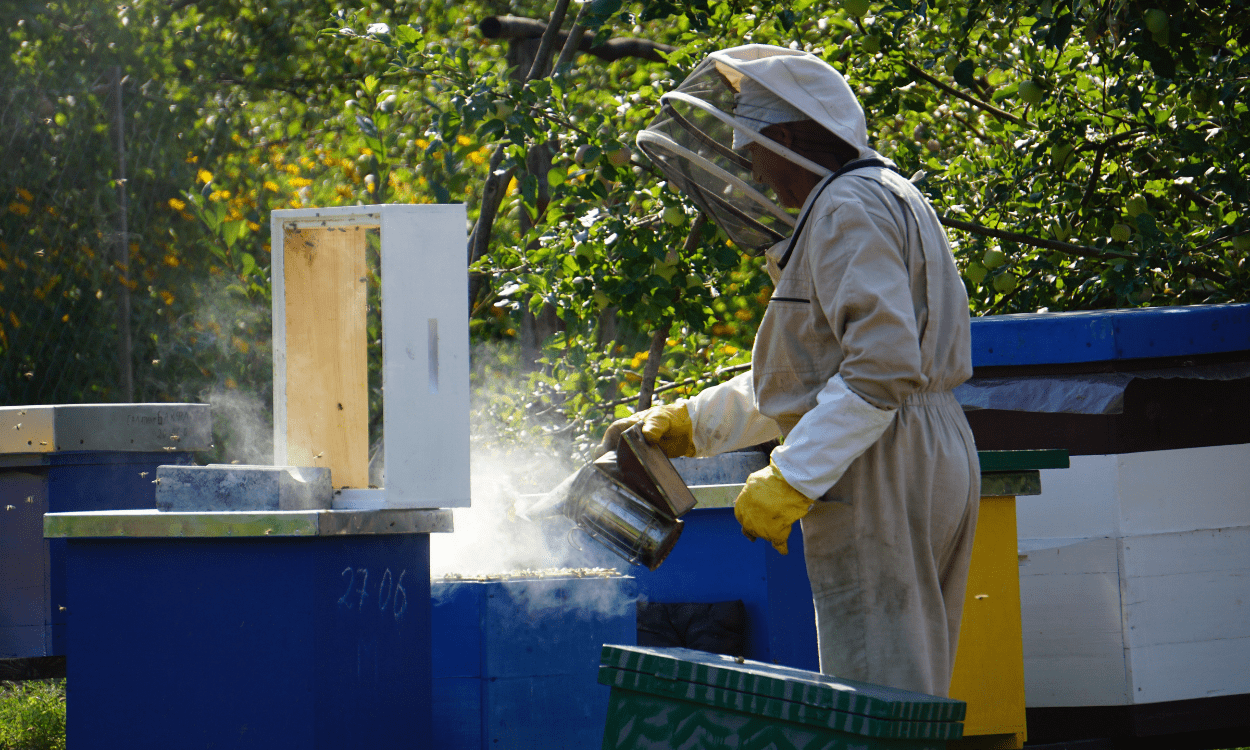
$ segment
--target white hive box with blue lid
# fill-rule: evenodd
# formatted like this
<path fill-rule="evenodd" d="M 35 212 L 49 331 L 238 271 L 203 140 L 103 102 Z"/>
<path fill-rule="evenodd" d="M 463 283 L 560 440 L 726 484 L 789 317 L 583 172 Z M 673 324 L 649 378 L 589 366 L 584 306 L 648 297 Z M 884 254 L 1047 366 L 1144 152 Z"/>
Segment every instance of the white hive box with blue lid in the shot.
<path fill-rule="evenodd" d="M 466 214 L 462 204 L 444 205 L 380 205 L 280 210 L 272 212 L 275 465 L 330 467 L 337 508 L 423 508 L 469 506 L 469 391 Z M 368 267 L 366 256 L 369 232 L 379 232 L 384 455 L 387 459 L 384 488 L 369 486 Z"/>
<path fill-rule="evenodd" d="M 1069 470 L 1042 470 L 1041 494 L 1019 502 L 1017 521 L 1026 698 L 1030 741 L 1044 744 L 1075 739 L 1084 730 L 1144 737 L 1250 726 L 1250 534 L 1250 361 L 1250 305 L 1236 304 L 985 317 L 972 322 L 975 378 L 955 393 L 966 406 L 979 449 L 1065 448 L 1071 453 Z"/>

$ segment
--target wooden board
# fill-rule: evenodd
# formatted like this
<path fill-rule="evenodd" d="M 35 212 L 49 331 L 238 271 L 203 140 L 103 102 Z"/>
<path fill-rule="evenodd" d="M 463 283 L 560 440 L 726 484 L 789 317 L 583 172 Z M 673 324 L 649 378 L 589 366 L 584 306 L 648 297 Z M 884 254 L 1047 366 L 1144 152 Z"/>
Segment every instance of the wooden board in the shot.
<path fill-rule="evenodd" d="M 367 488 L 368 484 L 368 386 L 366 338 L 366 230 L 359 226 L 323 228 L 283 229 L 283 284 L 285 299 L 285 367 L 286 465 L 330 467 L 333 487 Z"/>
<path fill-rule="evenodd" d="M 1121 540 L 1124 633 L 1133 685 L 1132 698 L 1134 704 L 1250 693 L 1250 574 L 1250 526 L 1237 527 L 1130 537 Z"/>
<path fill-rule="evenodd" d="M 1020 749 L 1025 741 L 1025 688 L 1021 639 L 1020 589 L 1017 559 L 1015 497 L 982 497 L 980 506 L 958 648 L 953 671 L 950 696 L 968 703 L 964 726 L 964 738 L 981 735 L 1011 735 L 996 746 Z"/>
<path fill-rule="evenodd" d="M 1250 525 L 1250 444 L 1241 444 L 1118 455 L 1118 492 L 1121 509 L 1120 533 L 1125 537 L 1149 534 Z M 1227 418 L 1234 421 L 1244 416 L 1230 413 Z"/>
<path fill-rule="evenodd" d="M 1058 706 L 1117 705 L 1129 704 L 1121 615 L 1117 540 L 1110 537 L 1088 539 L 1020 540 L 1020 583 L 1026 700 L 1029 707 Z"/>

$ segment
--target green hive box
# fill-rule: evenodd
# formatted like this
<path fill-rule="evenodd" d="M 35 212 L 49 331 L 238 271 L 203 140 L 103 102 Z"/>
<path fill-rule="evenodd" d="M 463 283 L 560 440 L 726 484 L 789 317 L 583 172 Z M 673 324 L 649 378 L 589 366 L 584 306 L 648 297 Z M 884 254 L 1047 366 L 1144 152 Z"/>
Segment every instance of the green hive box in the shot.
<path fill-rule="evenodd" d="M 604 645 L 601 658 L 598 682 L 612 687 L 602 748 L 616 750 L 676 748 L 695 750 L 715 748 L 797 750 L 943 750 L 948 740 L 960 739 L 966 703 L 914 692 L 840 679 L 818 673 L 687 649 Z"/>

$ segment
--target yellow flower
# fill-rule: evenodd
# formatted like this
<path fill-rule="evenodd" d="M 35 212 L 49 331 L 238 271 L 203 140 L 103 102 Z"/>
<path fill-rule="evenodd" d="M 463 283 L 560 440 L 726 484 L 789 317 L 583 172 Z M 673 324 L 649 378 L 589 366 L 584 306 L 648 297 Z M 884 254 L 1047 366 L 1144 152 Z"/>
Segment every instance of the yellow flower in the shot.
<path fill-rule="evenodd" d="M 245 354 L 249 352 L 249 346 L 248 342 L 235 335 L 232 339 L 232 344 L 241 352 Z"/>
<path fill-rule="evenodd" d="M 170 267 L 178 267 L 180 264 L 180 259 L 176 256 L 172 254 L 167 254 L 163 260 L 164 264 Z"/>
<path fill-rule="evenodd" d="M 469 153 L 468 158 L 470 162 L 476 165 L 480 165 L 486 162 L 486 157 L 480 150 Z"/>
<path fill-rule="evenodd" d="M 350 187 L 343 185 L 337 185 L 335 188 L 335 192 L 338 196 L 346 198 L 352 195 L 353 191 Z"/>
<path fill-rule="evenodd" d="M 507 188 L 506 193 L 510 195 L 515 193 L 519 184 L 517 180 L 514 176 L 510 181 Z"/>
<path fill-rule="evenodd" d="M 33 202 L 33 195 L 28 191 L 23 188 L 17 188 L 16 192 L 24 201 L 28 202 Z"/>
<path fill-rule="evenodd" d="M 230 389 L 233 389 L 237 388 L 237 382 L 233 378 L 227 377 L 225 380 L 225 386 Z"/>
<path fill-rule="evenodd" d="M 371 155 L 374 153 L 371 148 L 366 147 L 362 147 L 360 150 L 362 155 Z"/>
<path fill-rule="evenodd" d="M 69 318 L 70 316 L 68 314 L 64 314 L 61 320 L 64 324 L 69 322 Z"/>
<path fill-rule="evenodd" d="M 182 218 L 187 221 L 194 221 L 195 217 L 189 213 L 184 211 L 180 212 L 181 219 Z"/>
<path fill-rule="evenodd" d="M 292 186 L 296 188 L 301 188 L 312 184 L 312 180 L 307 178 L 299 177 L 291 179 L 289 182 Z"/>
<path fill-rule="evenodd" d="M 463 135 L 457 136 L 457 143 L 461 146 L 468 146 L 472 144 L 473 140 L 467 136 Z"/>
<path fill-rule="evenodd" d="M 185 202 L 177 198 L 172 198 L 167 202 L 170 208 L 176 211 L 182 211 L 186 206 Z"/>
<path fill-rule="evenodd" d="M 185 160 L 186 164 L 187 163 L 193 164 L 198 163 L 198 155 L 191 154 Z"/>
<path fill-rule="evenodd" d="M 722 355 L 723 354 L 731 356 L 738 352 L 738 348 L 734 346 L 730 345 L 726 345 L 721 348 Z"/>
<path fill-rule="evenodd" d="M 426 149 L 429 145 L 429 140 L 419 138 L 415 140 L 415 146 L 420 149 Z"/>
<path fill-rule="evenodd" d="M 275 182 L 270 180 L 266 180 L 263 184 L 264 189 L 273 192 L 279 192 L 279 186 Z"/>
<path fill-rule="evenodd" d="M 248 229 L 254 232 L 260 231 L 260 226 L 257 222 L 253 222 L 249 221 L 247 224 Z"/>
<path fill-rule="evenodd" d="M 164 303 L 164 304 L 168 306 L 172 304 L 175 298 L 173 294 L 167 291 L 162 291 L 158 294 Z"/>
<path fill-rule="evenodd" d="M 209 198 L 210 201 L 216 202 L 220 201 L 224 197 L 229 197 L 224 191 L 218 190 L 210 193 Z"/>
<path fill-rule="evenodd" d="M 20 216 L 26 216 L 30 211 L 30 206 L 18 202 L 14 202 L 8 205 L 8 210 Z"/>
<path fill-rule="evenodd" d="M 201 169 L 197 174 L 198 179 L 202 182 L 207 183 L 211 182 L 213 179 L 212 173 L 206 170 Z"/>

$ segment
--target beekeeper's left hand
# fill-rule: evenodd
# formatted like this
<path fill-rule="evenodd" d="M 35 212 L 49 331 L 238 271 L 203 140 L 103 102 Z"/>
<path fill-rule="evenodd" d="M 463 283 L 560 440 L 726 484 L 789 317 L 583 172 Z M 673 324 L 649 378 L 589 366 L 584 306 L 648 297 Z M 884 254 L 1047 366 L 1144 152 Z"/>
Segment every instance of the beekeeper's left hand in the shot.
<path fill-rule="evenodd" d="M 792 487 L 774 464 L 770 462 L 769 466 L 751 474 L 734 503 L 734 512 L 745 536 L 754 541 L 758 538 L 763 538 L 770 542 L 780 554 L 788 554 L 788 538 L 793 524 L 807 514 L 814 502 Z"/>

